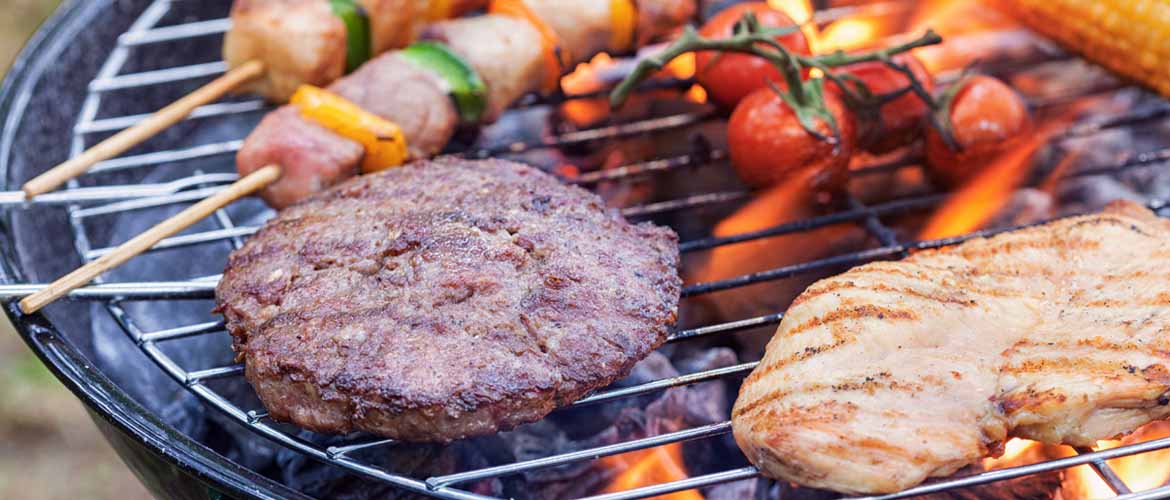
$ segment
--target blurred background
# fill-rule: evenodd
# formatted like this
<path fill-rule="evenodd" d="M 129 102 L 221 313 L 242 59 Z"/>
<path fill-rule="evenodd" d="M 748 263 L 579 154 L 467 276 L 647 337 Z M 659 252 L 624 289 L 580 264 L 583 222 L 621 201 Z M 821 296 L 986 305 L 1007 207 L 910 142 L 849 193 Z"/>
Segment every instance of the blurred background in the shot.
<path fill-rule="evenodd" d="M 151 498 L 99 434 L 78 400 L 46 369 L 17 336 L 5 318 L 0 318 L 0 499 L 144 499 Z M 1 0 L 0 5 L 0 72 L 6 71 L 26 40 L 59 4 L 60 0 Z"/>

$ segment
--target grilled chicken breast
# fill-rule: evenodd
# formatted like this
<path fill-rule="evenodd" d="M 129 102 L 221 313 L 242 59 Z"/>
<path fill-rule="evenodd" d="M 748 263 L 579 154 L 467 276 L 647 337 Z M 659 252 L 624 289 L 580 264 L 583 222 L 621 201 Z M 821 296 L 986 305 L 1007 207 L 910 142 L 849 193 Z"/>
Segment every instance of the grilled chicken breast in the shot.
<path fill-rule="evenodd" d="M 750 461 L 771 477 L 851 494 L 895 492 L 915 485 L 930 477 L 947 475 L 988 455 L 998 454 L 1009 436 L 1081 446 L 1129 432 L 1142 424 L 1170 416 L 1170 222 L 1133 203 L 1118 203 L 1099 214 L 1066 219 L 936 251 L 918 253 L 901 261 L 868 264 L 814 284 L 793 302 L 757 369 L 745 381 L 733 411 L 734 437 Z"/>

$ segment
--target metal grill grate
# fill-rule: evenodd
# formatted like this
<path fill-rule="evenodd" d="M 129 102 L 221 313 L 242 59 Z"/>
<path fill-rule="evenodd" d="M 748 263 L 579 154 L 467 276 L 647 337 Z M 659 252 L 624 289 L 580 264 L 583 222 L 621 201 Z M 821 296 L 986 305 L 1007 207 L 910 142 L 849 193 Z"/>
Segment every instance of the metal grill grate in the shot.
<path fill-rule="evenodd" d="M 73 298 L 103 301 L 107 310 L 145 354 L 173 378 L 205 402 L 256 433 L 313 458 L 404 489 L 444 498 L 486 498 L 459 487 L 475 480 L 505 476 L 684 441 L 713 438 L 730 432 L 729 421 L 537 459 L 417 480 L 354 458 L 357 452 L 390 445 L 392 440 L 367 438 L 342 446 L 320 447 L 285 432 L 261 410 L 239 407 L 207 384 L 210 380 L 242 376 L 242 364 L 200 369 L 184 368 L 161 348 L 163 343 L 224 331 L 218 320 L 157 331 L 143 331 L 120 304 L 128 300 L 162 301 L 212 297 L 217 275 L 188 281 L 96 284 L 72 292 Z M 936 248 L 1001 231 L 981 231 L 954 238 L 925 241 L 902 241 L 882 222 L 886 217 L 933 208 L 947 197 L 943 192 L 891 200 L 870 206 L 851 198 L 845 210 L 742 234 L 685 241 L 679 248 L 684 253 L 703 251 L 721 246 L 841 224 L 857 224 L 881 244 L 877 247 L 685 287 L 684 298 L 881 259 L 897 258 L 916 250 Z M 162 27 L 157 26 L 171 8 L 171 0 L 155 0 L 122 37 L 91 85 L 72 135 L 72 155 L 86 148 L 88 135 L 123 129 L 144 118 L 138 115 L 97 119 L 105 91 L 157 86 L 220 74 L 226 69 L 222 62 L 184 66 L 131 74 L 119 73 L 136 47 L 223 34 L 230 22 L 223 18 Z M 104 255 L 110 248 L 93 248 L 85 230 L 91 217 L 123 211 L 187 203 L 208 196 L 236 178 L 233 174 L 198 174 L 168 183 L 82 187 L 74 180 L 67 190 L 38 197 L 32 206 L 66 205 L 78 254 L 87 261 Z M 935 482 L 882 498 L 901 498 L 984 484 L 1088 463 L 1114 491 L 1128 498 L 1170 497 L 1170 486 L 1133 494 L 1104 460 L 1170 447 L 1170 437 L 1102 451 L 1080 450 L 1076 456 Z M 557 147 L 692 126 L 712 118 L 704 113 L 684 113 L 559 135 L 538 142 L 509 144 L 498 150 L 469 151 L 468 156 L 479 157 Z M 584 185 L 658 175 L 685 168 L 699 168 L 725 159 L 725 152 L 698 149 L 693 153 L 584 174 L 573 181 Z M 242 141 L 236 140 L 118 158 L 100 163 L 94 172 L 149 168 L 235 153 Z M 703 382 L 746 375 L 757 363 L 746 363 L 615 389 L 604 389 L 577 402 L 573 406 L 610 401 Z M 592 498 L 630 499 L 760 477 L 755 467 L 744 467 Z M 215 215 L 216 229 L 186 234 L 162 241 L 154 250 L 190 247 L 227 241 L 236 246 L 258 228 L 238 225 L 222 210 Z M 743 201 L 751 193 L 740 191 L 705 193 L 622 209 L 627 216 L 638 217 Z M 776 313 L 675 331 L 669 342 L 680 342 L 778 324 L 784 313 Z M 1085 136 L 1170 115 L 1170 106 L 1075 127 L 1065 137 Z M 1101 175 L 1170 160 L 1170 147 L 1079 172 L 1075 175 Z M 196 111 L 191 119 L 231 115 L 265 109 L 261 101 L 248 101 L 208 105 Z M 918 158 L 907 158 L 889 164 L 868 166 L 853 173 L 860 176 L 903 168 L 918 168 Z M 0 286 L 0 297 L 12 299 L 37 288 L 33 285 Z M 19 193 L 0 193 L 0 205 L 23 204 Z M 850 15 L 849 8 L 818 13 L 818 19 L 827 20 Z M 524 104 L 533 106 L 577 98 L 559 95 L 546 101 L 530 100 Z M 1151 202 L 1151 209 L 1165 209 L 1164 202 Z M 885 9 L 901 2 L 886 2 Z"/>

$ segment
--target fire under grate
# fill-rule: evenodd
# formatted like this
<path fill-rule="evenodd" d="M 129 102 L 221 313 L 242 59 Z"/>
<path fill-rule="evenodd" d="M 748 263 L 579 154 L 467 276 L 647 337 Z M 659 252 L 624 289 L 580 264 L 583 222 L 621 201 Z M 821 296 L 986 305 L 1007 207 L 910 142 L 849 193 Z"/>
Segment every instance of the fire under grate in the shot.
<path fill-rule="evenodd" d="M 215 380 L 242 377 L 243 366 L 235 363 L 199 369 L 186 367 L 161 347 L 169 342 L 223 332 L 223 323 L 211 321 L 145 332 L 124 306 L 130 302 L 162 302 L 212 298 L 217 277 L 212 269 L 206 276 L 180 281 L 97 283 L 73 292 L 71 298 L 98 301 L 145 355 L 206 404 L 259 435 L 313 459 L 404 490 L 449 499 L 489 498 L 465 488 L 476 481 L 520 474 L 675 443 L 721 437 L 731 432 L 727 421 L 527 460 L 417 479 L 381 467 L 357 456 L 395 444 L 392 440 L 364 436 L 340 445 L 320 446 L 296 436 L 257 407 L 243 407 L 212 387 Z M 859 226 L 877 246 L 717 280 L 687 284 L 682 291 L 684 299 L 807 274 L 825 273 L 875 260 L 900 258 L 914 251 L 937 248 L 1011 229 L 1001 228 L 973 232 L 957 237 L 919 241 L 902 237 L 885 221 L 911 212 L 928 212 L 945 202 L 948 192 L 932 192 L 868 204 L 850 195 L 839 210 L 740 234 L 683 240 L 679 249 L 685 255 L 731 245 L 840 225 Z M 131 73 L 120 72 L 135 50 L 145 46 L 221 35 L 229 26 L 228 19 L 212 19 L 159 26 L 172 6 L 172 0 L 154 0 L 119 41 L 91 84 L 72 135 L 71 154 L 83 151 L 94 135 L 120 130 L 144 119 L 144 114 L 99 118 L 105 93 L 150 86 L 156 88 L 220 74 L 227 69 L 221 61 Z M 87 229 L 94 218 L 152 208 L 184 205 L 203 199 L 237 178 L 234 174 L 196 173 L 180 179 L 161 183 L 86 185 L 72 180 L 68 189 L 38 197 L 30 206 L 66 206 L 78 256 L 87 261 L 101 257 L 112 248 L 92 246 Z M 1112 470 L 1105 460 L 1169 448 L 1170 437 L 1099 451 L 1081 450 L 1074 456 L 936 481 L 882 498 L 903 498 L 988 484 L 1088 464 L 1113 491 L 1125 498 L 1158 498 L 1170 496 L 1170 485 L 1135 493 Z M 513 155 L 690 128 L 716 119 L 711 113 L 688 111 L 641 118 L 632 122 L 565 132 L 463 153 L 471 157 Z M 586 172 L 567 180 L 588 187 L 602 183 L 645 181 L 676 172 L 689 172 L 726 161 L 726 153 L 699 140 L 688 153 Z M 705 382 L 743 377 L 756 366 L 755 361 L 670 377 L 626 387 L 602 389 L 571 405 L 576 407 L 614 401 Z M 100 163 L 93 173 L 146 169 L 232 155 L 243 142 L 237 139 L 122 157 Z M 743 202 L 753 195 L 745 190 L 729 190 L 698 193 L 623 207 L 624 215 L 639 220 Z M 151 251 L 186 249 L 196 253 L 202 245 L 229 243 L 235 248 L 259 227 L 238 222 L 224 209 L 213 218 L 218 227 L 168 238 Z M 634 499 L 760 477 L 754 466 L 737 468 L 591 497 L 597 499 Z M 784 312 L 777 312 L 676 330 L 668 342 L 685 342 L 779 324 Z M 1074 127 L 1056 140 L 1093 136 L 1113 129 L 1151 122 L 1170 116 L 1169 104 Z M 1077 171 L 1078 176 L 1116 175 L 1132 169 L 1162 165 L 1170 159 L 1170 146 Z M 190 120 L 239 115 L 268 109 L 262 101 L 248 100 L 206 105 L 195 112 Z M 920 158 L 908 157 L 854 168 L 854 178 L 919 168 Z M 526 99 L 522 108 L 548 106 L 599 95 L 589 94 Z M 33 285 L 0 286 L 0 295 L 10 300 L 37 288 Z M 820 12 L 815 19 L 825 21 L 851 15 L 848 8 Z M 19 192 L 0 193 L 0 204 L 11 206 L 24 204 Z M 1080 95 L 1031 104 L 1035 106 L 1060 106 Z M 1164 214 L 1168 202 L 1154 199 L 1147 206 Z M 682 89 L 690 84 L 682 80 L 657 84 Z M 223 266 L 221 262 L 209 262 L 209 269 Z M 1101 92 L 1125 90 L 1122 85 Z"/>

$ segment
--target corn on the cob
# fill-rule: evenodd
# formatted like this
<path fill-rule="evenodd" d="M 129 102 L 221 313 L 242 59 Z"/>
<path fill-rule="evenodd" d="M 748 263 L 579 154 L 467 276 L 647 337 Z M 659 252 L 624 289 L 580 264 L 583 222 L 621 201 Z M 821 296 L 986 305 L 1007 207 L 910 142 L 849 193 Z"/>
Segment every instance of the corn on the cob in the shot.
<path fill-rule="evenodd" d="M 1170 98 L 1170 0 L 1001 0 L 1001 4 L 1030 28 L 1053 39 L 1090 60 L 1124 76 L 1149 86 Z"/>

